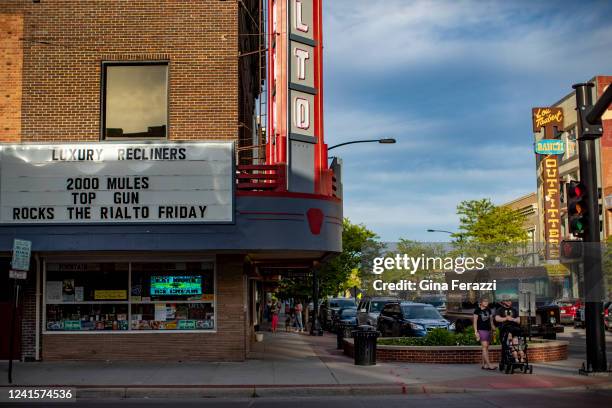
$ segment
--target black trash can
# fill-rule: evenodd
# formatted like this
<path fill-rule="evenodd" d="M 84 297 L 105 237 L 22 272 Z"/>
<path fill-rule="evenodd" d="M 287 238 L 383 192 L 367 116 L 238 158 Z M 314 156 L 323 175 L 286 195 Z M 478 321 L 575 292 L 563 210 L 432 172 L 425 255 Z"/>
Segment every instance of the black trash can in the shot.
<path fill-rule="evenodd" d="M 365 325 L 361 325 L 354 331 L 352 333 L 354 340 L 354 364 L 367 366 L 376 364 L 376 349 L 377 339 L 380 334 L 373 326 Z"/>

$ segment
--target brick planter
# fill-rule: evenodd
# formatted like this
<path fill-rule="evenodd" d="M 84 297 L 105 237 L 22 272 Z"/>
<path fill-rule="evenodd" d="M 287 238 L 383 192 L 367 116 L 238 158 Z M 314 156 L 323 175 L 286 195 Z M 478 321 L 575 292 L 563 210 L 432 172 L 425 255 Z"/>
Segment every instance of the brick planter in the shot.
<path fill-rule="evenodd" d="M 475 364 L 481 362 L 481 346 L 403 346 L 377 345 L 376 361 L 390 361 L 421 363 L 448 364 Z M 543 362 L 563 360 L 567 359 L 568 351 L 568 341 L 542 340 L 538 339 L 530 342 L 528 349 L 528 357 L 530 362 Z M 499 362 L 502 347 L 498 345 L 489 347 L 489 354 L 492 362 Z M 354 348 L 353 339 L 344 339 L 344 354 L 353 357 Z"/>

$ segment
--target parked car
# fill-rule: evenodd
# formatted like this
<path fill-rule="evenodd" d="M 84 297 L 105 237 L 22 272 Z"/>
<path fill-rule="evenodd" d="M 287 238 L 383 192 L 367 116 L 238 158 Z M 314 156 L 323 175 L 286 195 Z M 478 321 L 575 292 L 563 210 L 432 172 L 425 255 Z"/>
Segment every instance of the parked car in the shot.
<path fill-rule="evenodd" d="M 604 310 L 604 323 L 605 327 L 607 330 L 612 331 L 612 302 L 607 302 L 607 306 Z"/>
<path fill-rule="evenodd" d="M 448 330 L 455 330 L 451 322 L 445 319 L 434 306 L 422 303 L 402 302 L 392 302 L 385 305 L 379 316 L 377 323 L 377 328 L 383 337 L 423 337 L 430 331 L 436 328 L 440 328 Z"/>
<path fill-rule="evenodd" d="M 395 297 L 367 297 L 362 300 L 357 308 L 357 317 L 359 325 L 370 325 L 376 327 L 378 317 L 380 313 L 386 304 L 390 302 L 397 302 L 400 300 Z"/>
<path fill-rule="evenodd" d="M 611 317 L 612 309 L 612 302 L 604 302 L 603 307 L 604 328 L 607 330 L 612 330 L 612 315 Z M 576 312 L 576 316 L 574 320 L 574 327 L 576 328 L 580 327 L 585 328 L 585 305 L 586 304 L 582 303 Z"/>
<path fill-rule="evenodd" d="M 324 329 L 329 330 L 332 328 L 333 315 L 341 309 L 346 308 L 352 308 L 356 309 L 356 304 L 354 299 L 350 298 L 333 298 L 324 300 L 320 307 L 319 315 L 319 319 L 321 324 Z"/>
<path fill-rule="evenodd" d="M 421 303 L 429 304 L 433 306 L 442 314 L 446 312 L 446 297 L 442 295 L 436 295 L 428 296 L 426 295 L 419 298 L 418 301 Z"/>
<path fill-rule="evenodd" d="M 338 312 L 334 314 L 332 322 L 332 331 L 336 332 L 339 324 L 343 324 L 343 325 L 356 327 L 358 325 L 357 318 L 357 309 L 353 308 L 342 308 Z"/>
<path fill-rule="evenodd" d="M 575 324 L 576 317 L 581 317 L 577 313 L 580 308 L 582 303 L 580 299 L 565 298 L 554 300 L 552 303 L 560 307 L 560 324 Z"/>

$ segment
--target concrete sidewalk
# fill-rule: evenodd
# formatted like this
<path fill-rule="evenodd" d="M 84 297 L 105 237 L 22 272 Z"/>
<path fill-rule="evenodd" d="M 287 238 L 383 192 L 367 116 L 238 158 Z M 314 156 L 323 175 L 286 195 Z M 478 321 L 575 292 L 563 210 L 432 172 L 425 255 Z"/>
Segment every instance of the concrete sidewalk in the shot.
<path fill-rule="evenodd" d="M 335 336 L 329 335 L 312 337 L 305 333 L 265 332 L 263 343 L 256 343 L 247 361 L 234 363 L 176 362 L 110 362 L 104 363 L 82 362 L 59 362 L 15 363 L 12 386 L 68 386 L 77 388 L 79 397 L 123 397 L 166 396 L 170 397 L 241 396 L 332 395 L 459 392 L 473 392 L 519 388 L 612 388 L 612 377 L 581 377 L 571 367 L 540 364 L 535 367 L 533 375 L 506 375 L 500 372 L 484 371 L 477 365 L 439 365 L 429 364 L 383 363 L 367 367 L 353 365 L 353 361 L 337 350 Z M 2 364 L 0 371 L 0 386 L 7 387 L 7 364 Z"/>

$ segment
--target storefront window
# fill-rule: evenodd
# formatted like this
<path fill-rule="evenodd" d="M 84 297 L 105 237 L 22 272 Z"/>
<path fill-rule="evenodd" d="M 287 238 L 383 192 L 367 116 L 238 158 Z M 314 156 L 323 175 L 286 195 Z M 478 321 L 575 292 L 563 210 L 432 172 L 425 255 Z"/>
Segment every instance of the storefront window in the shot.
<path fill-rule="evenodd" d="M 191 262 L 193 263 L 132 263 L 131 304 L 132 330 L 191 330 L 214 329 L 214 269 L 212 263 Z"/>
<path fill-rule="evenodd" d="M 45 283 L 46 331 L 100 331 L 163 330 L 213 330 L 215 326 L 215 282 L 213 262 L 148 262 L 140 263 L 47 263 Z"/>

